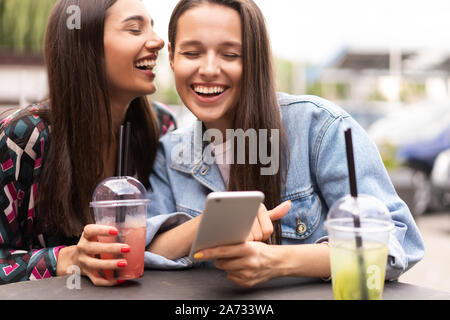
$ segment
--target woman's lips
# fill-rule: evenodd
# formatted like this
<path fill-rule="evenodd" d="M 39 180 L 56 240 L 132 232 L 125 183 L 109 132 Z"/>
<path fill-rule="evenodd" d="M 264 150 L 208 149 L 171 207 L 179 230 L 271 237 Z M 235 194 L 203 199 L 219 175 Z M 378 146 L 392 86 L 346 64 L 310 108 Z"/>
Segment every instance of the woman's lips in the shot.
<path fill-rule="evenodd" d="M 152 80 L 155 78 L 155 74 L 150 70 L 144 70 L 137 68 L 136 69 L 148 77 Z"/>
<path fill-rule="evenodd" d="M 230 88 L 227 88 L 221 93 L 217 95 L 213 96 L 203 96 L 199 94 L 191 87 L 190 88 L 197 100 L 198 100 L 203 103 L 213 103 L 219 101 L 225 94 L 228 90 Z"/>

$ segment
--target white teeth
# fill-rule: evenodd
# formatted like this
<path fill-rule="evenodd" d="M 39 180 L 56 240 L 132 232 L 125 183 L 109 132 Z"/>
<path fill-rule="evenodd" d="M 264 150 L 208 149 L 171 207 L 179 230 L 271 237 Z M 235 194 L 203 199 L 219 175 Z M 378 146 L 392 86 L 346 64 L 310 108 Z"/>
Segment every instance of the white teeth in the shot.
<path fill-rule="evenodd" d="M 198 93 L 205 94 L 219 94 L 225 91 L 225 87 L 218 86 L 214 87 L 208 87 L 198 86 L 194 86 L 194 91 Z"/>
<path fill-rule="evenodd" d="M 147 69 L 153 69 L 156 65 L 156 61 L 154 60 L 143 60 L 138 62 L 134 65 L 137 67 L 147 67 Z"/>

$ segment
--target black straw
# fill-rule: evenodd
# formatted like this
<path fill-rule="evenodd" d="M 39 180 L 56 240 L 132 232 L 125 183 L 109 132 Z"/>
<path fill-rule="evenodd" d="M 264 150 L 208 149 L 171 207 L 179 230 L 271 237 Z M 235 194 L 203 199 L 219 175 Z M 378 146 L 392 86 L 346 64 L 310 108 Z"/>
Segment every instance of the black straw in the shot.
<path fill-rule="evenodd" d="M 346 144 L 347 156 L 348 169 L 349 173 L 350 187 L 351 195 L 356 198 L 358 195 L 356 178 L 356 174 L 353 149 L 352 136 L 351 129 L 348 129 L 345 133 Z"/>
<path fill-rule="evenodd" d="M 123 161 L 124 161 L 123 166 L 123 172 L 125 176 L 129 176 L 130 175 L 129 162 L 129 153 L 130 143 L 131 127 L 131 123 L 129 122 L 126 123 L 125 132 L 124 152 Z"/>
<path fill-rule="evenodd" d="M 345 131 L 346 150 L 349 175 L 350 189 L 352 197 L 356 200 L 358 196 L 355 165 L 353 148 L 351 128 Z M 366 288 L 365 274 L 364 265 L 364 261 L 362 251 L 363 245 L 362 238 L 358 232 L 355 232 L 355 240 L 357 249 L 358 261 L 360 268 L 360 283 L 362 295 L 362 300 L 368 300 L 368 294 Z M 357 229 L 361 228 L 359 213 L 352 212 L 354 227 Z"/>
<path fill-rule="evenodd" d="M 122 167 L 123 157 L 123 141 L 124 131 L 124 127 L 122 124 L 119 130 L 118 148 L 117 167 L 117 176 L 119 176 L 119 177 L 123 175 Z"/>
<path fill-rule="evenodd" d="M 123 147 L 124 131 L 124 127 L 125 126 L 121 125 L 119 131 L 118 144 L 117 159 L 117 163 L 116 174 L 119 178 L 123 176 L 122 163 L 123 165 Z M 116 210 L 116 219 L 115 217 L 116 224 L 125 222 L 125 209 L 122 205 L 118 207 L 118 213 Z M 120 274 L 119 275 L 119 270 L 115 269 L 114 272 L 114 277 L 115 279 L 119 278 Z M 116 242 L 123 243 L 120 235 L 116 236 Z M 115 256 L 117 259 L 121 259 L 124 257 L 120 254 Z M 121 200 L 123 196 L 119 196 L 119 200 Z M 118 227 L 119 231 L 120 234 L 120 227 Z"/>
<path fill-rule="evenodd" d="M 124 127 L 122 124 L 119 130 L 118 149 L 117 170 L 117 176 L 122 177 L 124 173 L 123 170 L 123 157 L 124 131 Z M 125 222 L 125 212 L 124 207 L 120 206 L 118 214 L 116 214 L 116 223 L 121 223 Z M 121 199 L 121 196 L 119 196 L 119 199 Z"/>

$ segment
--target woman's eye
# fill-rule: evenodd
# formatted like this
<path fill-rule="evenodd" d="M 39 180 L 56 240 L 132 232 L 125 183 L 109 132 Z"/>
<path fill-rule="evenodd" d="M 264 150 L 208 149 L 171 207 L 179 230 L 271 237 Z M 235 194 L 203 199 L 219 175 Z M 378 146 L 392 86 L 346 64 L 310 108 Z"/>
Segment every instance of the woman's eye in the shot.
<path fill-rule="evenodd" d="M 222 55 L 227 58 L 232 58 L 230 59 L 235 58 L 239 58 L 240 56 L 240 55 L 233 53 L 226 53 Z"/>
<path fill-rule="evenodd" d="M 132 29 L 128 30 L 128 31 L 134 34 L 139 34 L 143 31 L 136 29 Z"/>
<path fill-rule="evenodd" d="M 199 53 L 197 52 L 184 52 L 182 53 L 184 56 L 191 57 L 195 57 L 199 56 Z"/>

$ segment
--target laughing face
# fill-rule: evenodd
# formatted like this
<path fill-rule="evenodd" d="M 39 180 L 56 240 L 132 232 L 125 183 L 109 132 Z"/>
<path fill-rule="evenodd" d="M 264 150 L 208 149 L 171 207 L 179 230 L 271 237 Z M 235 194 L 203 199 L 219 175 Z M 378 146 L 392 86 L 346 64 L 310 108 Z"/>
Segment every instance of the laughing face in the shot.
<path fill-rule="evenodd" d="M 126 103 L 137 97 L 154 93 L 156 89 L 154 82 L 155 75 L 153 71 L 159 51 L 163 48 L 164 42 L 153 30 L 153 21 L 141 1 L 137 0 L 118 0 L 108 9 L 105 23 L 104 40 L 106 71 L 110 92 L 114 98 Z"/>
<path fill-rule="evenodd" d="M 216 128 L 223 131 L 228 128 L 232 128 L 233 111 L 239 101 L 242 73 L 242 43 L 241 20 L 238 12 L 230 8 L 214 4 L 204 4 L 198 7 L 189 10 L 182 14 L 178 21 L 175 47 L 169 46 L 171 66 L 174 72 L 177 91 L 184 103 L 197 118 L 205 123 L 206 128 Z"/>

